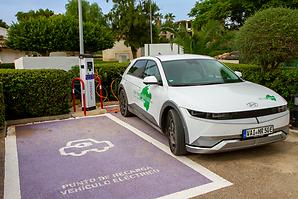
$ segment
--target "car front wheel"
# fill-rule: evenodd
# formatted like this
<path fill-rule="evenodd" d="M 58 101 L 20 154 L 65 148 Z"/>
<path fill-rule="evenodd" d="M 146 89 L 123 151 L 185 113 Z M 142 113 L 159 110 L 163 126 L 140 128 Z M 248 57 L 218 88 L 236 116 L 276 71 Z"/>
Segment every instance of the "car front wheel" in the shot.
<path fill-rule="evenodd" d="M 122 116 L 127 117 L 132 116 L 132 114 L 128 109 L 128 102 L 126 94 L 124 90 L 125 89 L 121 89 L 119 95 L 119 99 L 120 111 L 122 115 Z"/>
<path fill-rule="evenodd" d="M 171 152 L 177 156 L 186 154 L 185 139 L 185 135 L 182 123 L 180 118 L 177 112 L 173 109 L 170 109 L 167 115 L 166 125 L 166 129 L 169 140 L 169 144 Z"/>

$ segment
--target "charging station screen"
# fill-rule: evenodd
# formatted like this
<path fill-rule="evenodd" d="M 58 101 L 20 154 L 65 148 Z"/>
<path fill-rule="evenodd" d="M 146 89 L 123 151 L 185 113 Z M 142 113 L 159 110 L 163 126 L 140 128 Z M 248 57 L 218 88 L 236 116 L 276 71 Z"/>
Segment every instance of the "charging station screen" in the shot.
<path fill-rule="evenodd" d="M 87 62 L 87 68 L 90 72 L 91 71 L 93 70 L 93 66 L 92 62 Z"/>

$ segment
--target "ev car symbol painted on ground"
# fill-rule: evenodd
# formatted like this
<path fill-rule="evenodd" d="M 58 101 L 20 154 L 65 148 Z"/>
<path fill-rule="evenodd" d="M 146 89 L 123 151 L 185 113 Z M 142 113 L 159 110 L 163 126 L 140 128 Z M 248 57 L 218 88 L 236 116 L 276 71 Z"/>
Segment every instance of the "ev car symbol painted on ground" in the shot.
<path fill-rule="evenodd" d="M 63 156 L 75 156 L 77 157 L 82 156 L 88 153 L 89 152 L 97 152 L 99 153 L 107 151 L 114 146 L 110 141 L 98 141 L 90 138 L 86 138 L 88 139 L 75 140 L 67 142 L 66 146 L 59 149 L 60 154 Z"/>

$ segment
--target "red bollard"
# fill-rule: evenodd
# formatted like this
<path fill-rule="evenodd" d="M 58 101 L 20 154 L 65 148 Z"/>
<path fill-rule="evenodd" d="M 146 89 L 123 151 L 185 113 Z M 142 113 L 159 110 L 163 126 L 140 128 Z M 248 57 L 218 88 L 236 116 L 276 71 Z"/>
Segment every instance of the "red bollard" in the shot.
<path fill-rule="evenodd" d="M 72 81 L 72 94 L 73 104 L 73 108 L 74 112 L 76 112 L 76 108 L 75 99 L 76 101 L 75 94 L 74 83 L 77 79 L 78 80 L 81 82 L 82 89 L 83 101 L 84 114 L 86 117 L 86 98 L 85 94 L 86 94 L 84 82 L 83 80 L 77 77 L 78 78 L 74 78 Z"/>
<path fill-rule="evenodd" d="M 103 99 L 102 92 L 102 83 L 100 78 L 97 74 L 95 78 L 97 79 L 99 85 L 100 91 L 100 97 L 99 95 L 100 99 L 100 104 L 102 110 L 103 108 L 103 101 L 102 97 Z"/>

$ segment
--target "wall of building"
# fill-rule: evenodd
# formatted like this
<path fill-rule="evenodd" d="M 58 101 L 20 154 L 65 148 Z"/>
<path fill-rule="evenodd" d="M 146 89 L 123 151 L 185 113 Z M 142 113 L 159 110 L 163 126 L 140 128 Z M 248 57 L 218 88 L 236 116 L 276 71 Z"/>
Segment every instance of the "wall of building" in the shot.
<path fill-rule="evenodd" d="M 18 69 L 57 69 L 70 70 L 72 66 L 79 65 L 79 58 L 77 57 L 22 57 L 14 61 L 15 65 L 15 68 Z"/>
<path fill-rule="evenodd" d="M 25 56 L 25 52 L 24 51 L 20 51 L 7 48 L 1 48 L 0 51 L 0 63 L 13 63 L 14 61 L 15 60 L 21 57 Z"/>
<path fill-rule="evenodd" d="M 7 36 L 7 29 L 6 29 L 2 27 L 0 27 L 0 35 L 4 36 L 5 39 Z"/>
<path fill-rule="evenodd" d="M 131 53 L 131 48 L 126 46 L 124 43 L 124 40 L 119 40 L 121 41 L 116 42 L 113 48 L 109 49 L 103 51 L 103 61 L 118 61 L 125 58 L 126 56 L 126 59 L 131 60 L 133 59 L 132 52 Z M 141 55 L 141 50 L 139 49 L 137 53 L 137 57 L 140 57 Z"/>

